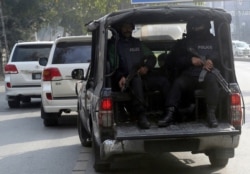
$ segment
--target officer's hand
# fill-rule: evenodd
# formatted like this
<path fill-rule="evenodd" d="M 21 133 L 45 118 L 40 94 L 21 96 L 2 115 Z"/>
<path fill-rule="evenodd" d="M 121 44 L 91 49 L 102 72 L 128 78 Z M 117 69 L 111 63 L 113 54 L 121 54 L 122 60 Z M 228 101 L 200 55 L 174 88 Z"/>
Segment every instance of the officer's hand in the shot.
<path fill-rule="evenodd" d="M 200 66 L 204 65 L 204 63 L 200 58 L 196 57 L 192 57 L 192 64 L 195 66 Z"/>
<path fill-rule="evenodd" d="M 211 70 L 213 67 L 213 62 L 209 59 L 207 59 L 205 63 L 203 69 L 204 67 L 207 71 L 211 71 Z"/>
<path fill-rule="evenodd" d="M 139 75 L 143 75 L 147 74 L 148 70 L 149 69 L 145 66 L 144 66 L 140 68 L 139 67 L 138 73 Z"/>
<path fill-rule="evenodd" d="M 123 90 L 125 86 L 126 78 L 124 77 L 122 77 L 119 82 L 119 86 L 121 89 L 122 90 Z"/>

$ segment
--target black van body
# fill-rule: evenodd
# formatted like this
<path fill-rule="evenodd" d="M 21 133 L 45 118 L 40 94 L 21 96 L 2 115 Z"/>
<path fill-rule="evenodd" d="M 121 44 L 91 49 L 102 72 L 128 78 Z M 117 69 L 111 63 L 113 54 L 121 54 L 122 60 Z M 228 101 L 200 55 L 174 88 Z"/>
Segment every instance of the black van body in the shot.
<path fill-rule="evenodd" d="M 236 78 L 232 48 L 231 33 L 230 28 L 231 18 L 230 14 L 221 9 L 193 6 L 176 6 L 169 5 L 165 6 L 151 6 L 123 10 L 111 13 L 91 22 L 87 26 L 88 30 L 92 32 L 92 54 L 90 66 L 87 72 L 83 73 L 82 69 L 76 69 L 72 72 L 72 76 L 87 83 L 78 93 L 78 130 L 80 139 L 83 146 L 93 146 L 95 159 L 94 164 L 96 171 L 103 171 L 109 169 L 112 160 L 117 156 L 124 155 L 143 154 L 147 153 L 152 154 L 160 154 L 164 152 L 180 152 L 189 151 L 193 153 L 204 153 L 208 156 L 212 166 L 224 166 L 228 163 L 228 159 L 234 157 L 234 149 L 238 146 L 245 115 L 243 98 Z M 134 35 L 150 48 L 157 56 L 162 53 L 169 53 L 177 40 L 182 38 L 187 21 L 193 16 L 206 16 L 211 20 L 213 33 L 217 40 L 219 46 L 220 60 L 220 65 L 218 68 L 229 91 L 221 89 L 219 106 L 216 113 L 219 123 L 217 128 L 209 128 L 206 123 L 206 113 L 204 108 L 205 102 L 202 90 L 197 90 L 190 102 L 190 108 L 183 108 L 183 115 L 188 114 L 188 119 L 182 119 L 177 123 L 164 128 L 159 128 L 155 120 L 162 114 L 160 96 L 157 91 L 146 91 L 148 107 L 147 113 L 151 121 L 151 128 L 146 130 L 138 128 L 136 121 L 119 122 L 119 119 L 123 113 L 119 110 L 120 106 L 129 102 L 131 98 L 130 94 L 119 91 L 112 90 L 112 76 L 116 71 L 110 67 L 107 55 L 108 45 L 109 40 L 115 32 L 113 25 L 121 21 L 132 21 L 135 25 L 135 30 Z M 155 70 L 160 67 L 156 65 Z M 130 113 L 125 111 L 125 115 Z"/>

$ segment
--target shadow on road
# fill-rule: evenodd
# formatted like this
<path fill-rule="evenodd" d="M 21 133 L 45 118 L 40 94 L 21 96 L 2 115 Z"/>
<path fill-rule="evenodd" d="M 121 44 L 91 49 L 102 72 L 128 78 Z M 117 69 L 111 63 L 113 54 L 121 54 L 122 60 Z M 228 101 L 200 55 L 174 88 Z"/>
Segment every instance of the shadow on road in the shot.
<path fill-rule="evenodd" d="M 197 165 L 197 163 L 192 159 L 179 159 L 174 155 L 171 153 L 164 153 L 163 155 L 153 156 L 142 156 L 122 158 L 117 158 L 112 162 L 111 169 L 109 172 L 105 172 L 105 174 L 210 174 L 215 172 L 216 173 L 221 169 L 219 168 L 212 168 L 209 163 L 206 165 Z M 95 173 L 93 167 L 94 166 L 89 166 L 89 170 L 94 173 Z"/>

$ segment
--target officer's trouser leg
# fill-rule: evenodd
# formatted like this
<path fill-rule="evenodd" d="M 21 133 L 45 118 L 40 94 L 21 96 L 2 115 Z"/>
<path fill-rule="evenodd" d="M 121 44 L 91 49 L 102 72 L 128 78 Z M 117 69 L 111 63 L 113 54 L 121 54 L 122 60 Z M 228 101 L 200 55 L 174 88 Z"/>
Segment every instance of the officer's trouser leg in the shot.
<path fill-rule="evenodd" d="M 207 119 L 209 127 L 217 127 L 218 125 L 217 119 L 215 114 L 218 103 L 219 97 L 219 88 L 217 80 L 214 74 L 208 72 L 205 78 L 204 85 L 205 85 L 204 87 L 206 95 L 207 111 Z"/>
<path fill-rule="evenodd" d="M 148 129 L 150 127 L 150 123 L 147 119 L 146 115 L 145 114 L 146 111 L 145 106 L 144 94 L 143 87 L 143 82 L 140 76 L 135 76 L 131 82 L 131 90 L 133 97 L 133 99 L 132 104 L 135 111 L 135 113 L 138 119 L 138 126 L 143 129 Z"/>

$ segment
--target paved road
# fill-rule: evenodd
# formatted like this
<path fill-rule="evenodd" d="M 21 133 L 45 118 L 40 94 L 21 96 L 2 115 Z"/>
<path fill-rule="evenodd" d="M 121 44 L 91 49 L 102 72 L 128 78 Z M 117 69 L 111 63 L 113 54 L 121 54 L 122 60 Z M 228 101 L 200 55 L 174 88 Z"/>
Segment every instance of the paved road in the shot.
<path fill-rule="evenodd" d="M 35 100 L 30 104 L 23 105 L 18 109 L 9 109 L 6 100 L 5 100 L 3 83 L 0 81 L 0 174 L 70 174 L 75 166 L 81 147 L 76 128 L 76 116 L 66 117 L 60 119 L 60 125 L 57 127 L 52 127 L 50 128 L 44 127 L 42 120 L 40 117 L 40 100 Z"/>
<path fill-rule="evenodd" d="M 48 128 L 44 127 L 40 118 L 40 106 L 38 101 L 29 106 L 23 106 L 21 109 L 13 110 L 8 109 L 7 103 L 4 99 L 3 90 L 4 92 L 3 82 L 0 80 L 0 173 L 17 174 L 47 174 L 94 174 L 92 155 L 92 148 L 85 148 L 81 147 L 78 137 L 74 117 L 62 119 L 60 127 L 54 128 Z M 244 96 L 246 107 L 246 123 L 244 126 L 239 147 L 235 150 L 235 158 L 231 159 L 226 167 L 222 169 L 214 169 L 210 168 L 208 158 L 202 154 L 193 155 L 188 152 L 184 153 L 166 153 L 159 159 L 150 158 L 119 159 L 112 165 L 113 171 L 109 173 L 149 174 L 147 173 L 190 174 L 205 174 L 245 174 L 249 172 L 250 150 L 250 141 L 248 137 L 250 136 L 250 120 L 249 116 L 250 110 L 250 89 L 248 79 L 250 68 L 250 62 L 245 62 L 237 61 L 236 66 L 237 76 Z"/>
<path fill-rule="evenodd" d="M 210 167 L 210 163 L 207 157 L 203 154 L 191 154 L 190 152 L 180 153 L 168 153 L 164 154 L 161 158 L 151 159 L 146 158 L 138 159 L 139 158 L 131 159 L 119 160 L 114 163 L 112 167 L 113 171 L 107 174 L 115 173 L 124 174 L 153 174 L 151 173 L 160 174 L 164 173 L 173 174 L 228 174 L 244 174 L 249 173 L 250 149 L 250 142 L 249 138 L 250 134 L 250 86 L 249 82 L 250 62 L 244 61 L 236 61 L 235 63 L 237 78 L 244 96 L 244 100 L 246 105 L 246 124 L 243 126 L 241 138 L 239 146 L 235 151 L 235 157 L 229 160 L 228 164 L 225 168 L 219 169 L 220 168 L 215 169 Z M 80 152 L 75 168 L 73 170 L 73 174 L 94 174 L 96 173 L 93 168 L 93 161 L 91 152 L 92 148 L 85 148 L 83 147 Z"/>

